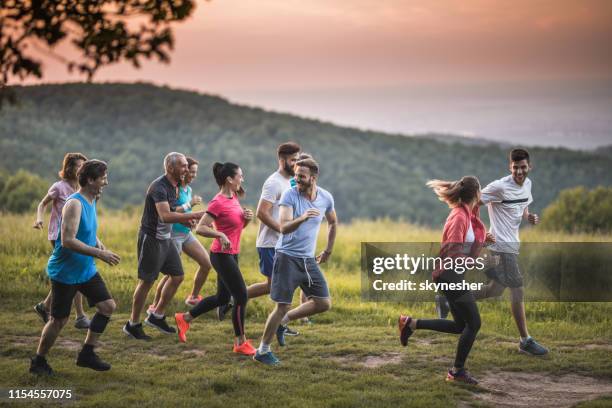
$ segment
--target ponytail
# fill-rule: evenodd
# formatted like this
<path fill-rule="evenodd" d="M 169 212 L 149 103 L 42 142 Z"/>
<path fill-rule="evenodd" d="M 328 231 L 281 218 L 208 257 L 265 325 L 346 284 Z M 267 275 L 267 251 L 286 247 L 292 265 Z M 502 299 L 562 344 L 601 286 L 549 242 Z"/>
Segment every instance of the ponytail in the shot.
<path fill-rule="evenodd" d="M 239 167 L 238 165 L 230 162 L 223 163 L 215 162 L 213 165 L 213 174 L 216 182 L 219 187 L 222 187 L 225 183 L 228 177 L 234 177 L 236 174 Z M 245 190 L 241 187 L 237 193 L 238 197 L 242 198 L 245 194 Z"/>
<path fill-rule="evenodd" d="M 456 207 L 462 204 L 469 204 L 475 200 L 480 189 L 480 184 L 477 178 L 473 176 L 464 176 L 461 180 L 453 181 L 435 180 L 431 180 L 426 183 L 427 186 L 433 189 L 435 193 L 441 201 L 446 202 L 451 208 Z"/>

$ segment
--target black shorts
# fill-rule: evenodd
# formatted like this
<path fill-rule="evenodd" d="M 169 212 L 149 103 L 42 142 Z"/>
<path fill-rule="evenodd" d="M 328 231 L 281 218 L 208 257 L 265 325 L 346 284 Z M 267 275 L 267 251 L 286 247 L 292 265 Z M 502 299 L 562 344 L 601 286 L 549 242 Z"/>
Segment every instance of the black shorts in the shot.
<path fill-rule="evenodd" d="M 490 251 L 492 256 L 499 256 L 499 265 L 485 271 L 487 277 L 497 282 L 504 287 L 515 288 L 523 287 L 523 278 L 519 268 L 518 259 L 518 255 L 511 253 L 503 253 Z"/>
<path fill-rule="evenodd" d="M 146 282 L 154 282 L 158 277 L 160 272 L 173 276 L 182 276 L 184 273 L 179 253 L 175 245 L 173 244 L 172 239 L 160 240 L 150 236 L 140 231 L 138 238 L 137 252 L 138 258 L 138 278 Z"/>
<path fill-rule="evenodd" d="M 76 284 L 65 284 L 51 279 L 51 294 L 52 298 L 51 307 L 51 316 L 55 318 L 60 319 L 69 317 L 73 299 L 77 291 L 87 298 L 88 304 L 91 308 L 101 302 L 112 299 L 111 295 L 106 286 L 104 281 L 98 272 L 93 277 L 84 283 Z"/>

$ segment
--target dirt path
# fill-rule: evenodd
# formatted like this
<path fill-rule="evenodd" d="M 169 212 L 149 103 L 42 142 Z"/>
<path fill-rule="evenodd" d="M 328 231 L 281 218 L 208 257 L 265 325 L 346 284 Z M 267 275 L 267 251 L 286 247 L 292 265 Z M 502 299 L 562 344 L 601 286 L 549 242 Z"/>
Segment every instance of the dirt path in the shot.
<path fill-rule="evenodd" d="M 496 372 L 488 372 L 480 376 L 480 387 L 490 392 L 475 393 L 475 398 L 497 407 L 570 407 L 581 401 L 592 400 L 605 395 L 612 395 L 612 381 L 571 374 L 556 376 L 543 373 Z"/>

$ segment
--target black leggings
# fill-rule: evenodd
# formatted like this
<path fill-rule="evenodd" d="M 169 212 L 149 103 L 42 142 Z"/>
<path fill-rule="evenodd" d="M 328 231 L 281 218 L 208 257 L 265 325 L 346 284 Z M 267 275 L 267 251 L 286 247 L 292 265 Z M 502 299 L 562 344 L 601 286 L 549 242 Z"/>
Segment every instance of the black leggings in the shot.
<path fill-rule="evenodd" d="M 417 319 L 417 329 L 427 329 L 445 333 L 460 334 L 456 354 L 454 366 L 457 368 L 463 368 L 466 360 L 471 349 L 477 334 L 481 326 L 481 320 L 474 296 L 470 291 L 442 291 L 448 301 L 454 321 L 443 319 Z M 439 282 L 460 282 L 463 280 L 461 276 L 452 271 L 445 271 L 440 277 Z"/>
<path fill-rule="evenodd" d="M 212 252 L 210 256 L 211 262 L 218 275 L 217 284 L 217 290 L 216 294 L 203 299 L 189 312 L 194 318 L 215 308 L 229 303 L 232 295 L 234 299 L 234 306 L 232 312 L 232 320 L 235 336 L 240 336 L 244 335 L 244 324 L 245 310 L 247 302 L 247 288 L 238 265 L 238 255 Z"/>

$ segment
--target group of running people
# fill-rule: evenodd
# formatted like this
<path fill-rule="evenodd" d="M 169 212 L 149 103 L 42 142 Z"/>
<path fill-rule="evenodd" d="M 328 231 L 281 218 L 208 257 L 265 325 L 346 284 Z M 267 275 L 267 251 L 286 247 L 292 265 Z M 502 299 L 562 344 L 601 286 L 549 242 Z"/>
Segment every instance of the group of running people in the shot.
<path fill-rule="evenodd" d="M 318 185 L 319 164 L 295 142 L 286 142 L 277 147 L 278 169 L 266 179 L 255 213 L 239 203 L 245 194 L 242 169 L 235 163 L 214 163 L 212 173 L 220 190 L 203 209 L 193 210 L 202 203 L 202 197 L 193 194 L 190 184 L 197 178 L 199 162 L 176 151 L 164 157 L 164 173 L 148 186 L 137 242 L 138 282 L 134 292 L 130 317 L 121 330 L 128 336 L 138 340 L 150 340 L 140 320 L 149 293 L 161 271 L 164 276 L 158 283 L 153 303 L 147 307 L 144 324 L 166 334 L 177 334 L 180 342 L 185 342 L 193 321 L 202 314 L 216 309 L 220 321 L 230 310 L 234 332 L 233 351 L 268 365 L 281 363 L 270 348 L 275 335 L 280 346 L 285 346 L 285 336 L 299 334 L 288 327 L 288 323 L 327 311 L 332 305 L 327 282 L 319 266 L 332 255 L 337 229 L 333 195 Z M 481 191 L 476 177 L 467 176 L 456 182 L 431 181 L 427 184 L 452 208 L 444 229 L 441 255 L 476 257 L 484 245 L 490 245 L 498 263 L 487 272 L 491 280 L 483 292 L 449 291 L 435 298 L 441 319 L 427 320 L 404 316 L 399 318 L 400 340 L 404 346 L 416 328 L 461 334 L 454 366 L 447 374 L 447 379 L 476 383 L 465 369 L 464 364 L 480 326 L 480 318 L 475 300 L 501 294 L 505 287 L 510 287 L 512 294 L 512 311 L 521 335 L 520 350 L 537 356 L 548 352 L 528 335 L 523 300 L 522 279 L 518 266 L 518 229 L 523 217 L 535 225 L 539 218 L 527 210 L 531 200 L 531 181 L 526 177 L 531 167 L 528 153 L 523 149 L 514 149 L 510 154 L 510 175 L 491 183 Z M 76 327 L 89 330 L 77 360 L 77 365 L 103 371 L 111 368 L 94 351 L 97 340 L 104 331 L 116 305 L 95 266 L 94 257 L 112 266 L 120 263 L 120 257 L 106 248 L 97 235 L 96 203 L 108 182 L 106 162 L 88 159 L 80 153 L 68 153 L 64 160 L 59 182 L 53 184 L 39 205 L 34 228 L 42 228 L 44 208 L 53 201 L 48 237 L 54 249 L 46 267 L 52 288 L 46 300 L 36 305 L 35 310 L 45 323 L 35 358 L 31 359 L 30 373 L 52 374 L 46 356 L 69 317 L 73 301 L 77 312 Z M 241 232 L 255 217 L 260 220 L 256 245 L 260 270 L 267 280 L 247 286 L 239 266 Z M 267 319 L 260 344 L 256 349 L 244 333 L 247 300 L 269 293 L 276 306 Z M 174 315 L 176 329 L 166 322 L 166 309 L 185 277 L 180 256 L 183 251 L 198 263 L 193 288 L 184 303 L 192 309 Z M 217 274 L 217 293 L 204 298 L 200 293 L 212 266 Z M 315 256 L 317 236 L 324 217 L 328 225 L 326 248 Z M 449 282 L 461 281 L 462 276 L 452 271 L 434 271 L 434 280 Z M 488 205 L 492 226 L 489 234 L 477 215 L 480 204 Z M 81 295 L 97 310 L 90 321 L 83 312 Z M 213 239 L 209 254 L 192 232 Z M 301 293 L 299 306 L 291 309 L 294 292 L 299 286 Z M 454 321 L 445 319 L 449 308 Z"/>
<path fill-rule="evenodd" d="M 310 155 L 302 153 L 299 144 L 288 142 L 277 147 L 278 169 L 265 181 L 256 214 L 239 203 L 244 194 L 242 169 L 234 163 L 214 163 L 213 174 L 219 190 L 203 211 L 192 208 L 202 203 L 201 197 L 192 194 L 191 183 L 197 176 L 199 162 L 180 153 L 171 152 L 164 159 L 165 173 L 148 186 L 137 242 L 138 268 L 138 283 L 134 292 L 131 315 L 122 330 L 129 337 L 140 340 L 150 340 L 140 319 L 148 294 L 160 273 L 164 274 L 157 287 L 154 301 L 147 309 L 145 324 L 167 334 L 178 334 L 179 341 L 185 342 L 193 319 L 216 308 L 220 321 L 230 309 L 235 336 L 233 351 L 265 364 L 277 365 L 279 361 L 269 348 L 274 334 L 282 347 L 286 336 L 299 334 L 287 326 L 288 322 L 328 310 L 331 304 L 328 286 L 319 264 L 326 262 L 332 253 L 337 227 L 333 196 L 318 185 L 319 165 Z M 71 303 L 78 292 L 84 295 L 97 312 L 88 324 L 87 338 L 77 360 L 77 365 L 103 371 L 111 368 L 93 350 L 96 340 L 104 330 L 116 305 L 95 267 L 94 257 L 113 266 L 120 261 L 119 256 L 106 249 L 97 236 L 96 202 L 107 183 L 107 164 L 97 160 L 88 160 L 80 154 L 67 154 L 64 165 L 70 157 L 83 157 L 73 164 L 79 188 L 64 189 L 62 195 L 47 196 L 40 204 L 35 228 L 42 228 L 44 207 L 51 199 L 63 213 L 53 212 L 50 223 L 59 230 L 53 243 L 54 249 L 46 268 L 52 285 L 48 301 L 37 304 L 35 309 L 45 323 L 36 356 L 31 360 L 30 372 L 48 375 L 53 371 L 46 360 L 46 355 L 68 319 Z M 240 241 L 242 231 L 256 215 L 261 220 L 257 241 L 260 270 L 267 280 L 247 287 L 239 267 Z M 260 347 L 255 348 L 245 334 L 245 312 L 248 299 L 269 293 L 276 306 L 267 321 Z M 175 314 L 176 329 L 167 323 L 165 310 L 183 280 L 184 274 L 180 256 L 183 251 L 198 263 L 193 289 L 185 301 L 191 310 Z M 217 292 L 204 298 L 199 294 L 212 265 L 217 273 Z M 316 240 L 323 218 L 328 221 L 328 239 L 326 249 L 315 257 Z M 193 234 L 192 229 L 199 235 L 214 239 L 209 255 Z M 290 310 L 294 292 L 299 286 L 302 290 L 300 306 Z M 71 179 L 64 178 L 60 183 L 69 183 Z"/>

